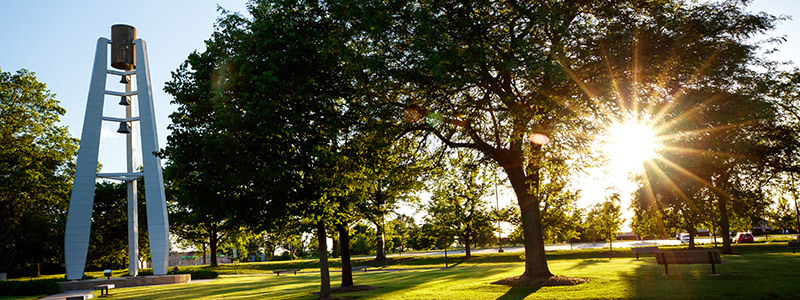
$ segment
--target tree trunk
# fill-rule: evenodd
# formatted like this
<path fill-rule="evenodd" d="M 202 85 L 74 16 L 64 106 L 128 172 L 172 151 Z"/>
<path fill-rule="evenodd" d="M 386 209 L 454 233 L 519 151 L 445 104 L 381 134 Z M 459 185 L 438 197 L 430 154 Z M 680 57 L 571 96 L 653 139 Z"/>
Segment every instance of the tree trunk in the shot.
<path fill-rule="evenodd" d="M 337 228 L 339 232 L 339 236 L 341 251 L 341 266 L 342 270 L 341 281 L 341 287 L 353 286 L 352 268 L 350 259 L 349 236 L 349 230 L 347 226 L 343 224 L 338 224 Z"/>
<path fill-rule="evenodd" d="M 465 235 L 464 234 L 465 254 L 465 259 L 470 259 L 471 257 L 471 250 L 470 246 L 471 240 L 471 231 L 467 231 Z"/>
<path fill-rule="evenodd" d="M 553 276 L 548 267 L 545 255 L 542 227 L 538 196 L 533 194 L 538 186 L 538 179 L 534 183 L 534 190 L 530 191 L 522 165 L 521 153 L 519 153 L 520 158 L 512 160 L 519 163 L 503 164 L 503 167 L 506 173 L 518 199 L 521 215 L 521 225 L 523 232 L 523 243 L 525 247 L 525 270 L 522 276 L 533 278 L 548 278 Z"/>
<path fill-rule="evenodd" d="M 211 254 L 210 262 L 210 266 L 213 267 L 218 267 L 217 256 L 218 238 L 216 230 L 216 227 L 212 225 L 210 228 L 209 233 L 209 238 L 210 256 Z"/>
<path fill-rule="evenodd" d="M 378 262 L 383 263 L 386 261 L 385 244 L 385 240 L 383 224 L 375 222 L 377 233 L 376 231 L 377 243 L 376 256 L 375 261 Z"/>
<path fill-rule="evenodd" d="M 332 258 L 337 258 L 339 257 L 340 247 L 340 242 L 338 237 L 337 239 L 337 235 L 335 229 L 331 237 L 332 239 Z"/>
<path fill-rule="evenodd" d="M 320 295 L 320 299 L 327 299 L 330 295 L 330 278 L 328 262 L 327 257 L 327 238 L 324 221 L 320 220 L 317 225 L 317 236 L 319 243 L 319 255 L 321 278 Z"/>
<path fill-rule="evenodd" d="M 732 254 L 731 242 L 730 231 L 729 233 L 730 228 L 727 207 L 729 196 L 726 192 L 716 186 L 712 186 L 711 189 L 717 198 L 717 206 L 719 210 L 720 214 L 719 224 L 720 228 L 720 234 L 722 238 L 723 242 L 722 251 L 723 254 Z"/>
<path fill-rule="evenodd" d="M 689 245 L 688 249 L 690 249 L 691 250 L 696 248 L 695 244 L 695 240 L 694 236 L 696 235 L 696 229 L 692 227 L 693 228 L 688 228 L 687 230 L 689 233 Z"/>
<path fill-rule="evenodd" d="M 614 255 L 613 254 L 613 240 L 609 240 L 610 252 L 610 254 Z"/>
<path fill-rule="evenodd" d="M 718 195 L 718 208 L 720 211 L 720 225 L 721 233 L 723 244 L 722 250 L 723 254 L 732 254 L 731 242 L 730 231 L 729 233 L 730 228 L 727 210 L 727 195 Z"/>
<path fill-rule="evenodd" d="M 206 243 L 201 243 L 202 247 L 202 264 L 205 265 L 207 261 L 206 258 L 207 254 L 206 249 Z"/>

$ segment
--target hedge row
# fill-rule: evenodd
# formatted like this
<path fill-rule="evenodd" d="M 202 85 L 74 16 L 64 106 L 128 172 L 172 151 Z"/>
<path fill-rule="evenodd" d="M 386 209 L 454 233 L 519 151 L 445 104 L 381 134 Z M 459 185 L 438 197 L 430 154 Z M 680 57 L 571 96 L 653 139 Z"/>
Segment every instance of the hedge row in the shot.
<path fill-rule="evenodd" d="M 218 277 L 219 273 L 213 270 L 192 268 L 193 269 L 182 269 L 179 267 L 177 274 L 190 274 L 192 279 L 213 279 Z M 153 275 L 152 269 L 146 269 L 148 270 L 143 270 L 139 272 L 139 276 L 146 276 Z"/>
<path fill-rule="evenodd" d="M 13 296 L 46 295 L 56 294 L 61 293 L 61 288 L 57 279 L 43 279 L 39 280 L 17 281 L 0 281 L 0 296 Z"/>

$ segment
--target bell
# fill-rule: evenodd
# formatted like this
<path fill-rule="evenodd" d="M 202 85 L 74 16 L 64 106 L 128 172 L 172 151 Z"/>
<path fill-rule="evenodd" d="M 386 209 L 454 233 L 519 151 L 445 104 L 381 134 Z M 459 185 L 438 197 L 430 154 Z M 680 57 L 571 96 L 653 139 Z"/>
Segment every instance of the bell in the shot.
<path fill-rule="evenodd" d="M 124 84 L 128 84 L 129 83 L 128 78 L 126 75 L 122 75 L 121 78 L 120 83 Z"/>
<path fill-rule="evenodd" d="M 127 97 L 128 96 L 121 96 L 121 101 L 120 99 L 119 105 L 126 106 L 130 105 L 130 103 Z"/>
<path fill-rule="evenodd" d="M 118 130 L 116 131 L 119 133 L 130 134 L 131 132 L 129 126 L 127 122 L 120 122 L 120 126 Z"/>

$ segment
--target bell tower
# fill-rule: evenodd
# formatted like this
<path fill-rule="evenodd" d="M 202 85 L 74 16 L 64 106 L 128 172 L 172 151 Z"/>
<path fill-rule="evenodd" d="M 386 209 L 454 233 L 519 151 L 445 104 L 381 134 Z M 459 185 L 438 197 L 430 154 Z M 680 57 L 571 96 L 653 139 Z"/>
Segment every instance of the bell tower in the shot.
<path fill-rule="evenodd" d="M 103 178 L 127 182 L 127 194 L 129 273 L 135 277 L 138 273 L 138 213 L 136 179 L 143 177 L 145 182 L 146 214 L 153 271 L 155 275 L 167 274 L 169 250 L 169 240 L 168 221 L 162 172 L 160 159 L 153 154 L 159 149 L 154 110 L 146 43 L 136 37 L 136 29 L 128 25 L 112 25 L 111 40 L 102 37 L 98 39 L 89 90 L 65 232 L 65 261 L 68 280 L 82 279 L 88 250 L 96 178 Z M 126 134 L 126 172 L 97 173 L 100 134 L 103 121 L 119 123 L 118 133 Z M 107 95 L 119 97 L 119 104 L 125 108 L 125 118 L 103 116 L 103 106 Z M 143 172 L 135 172 L 134 133 L 136 129 L 140 131 Z M 108 76 L 120 76 L 120 83 L 124 85 L 124 91 L 107 90 L 106 83 Z M 108 66 L 108 52 L 109 44 L 111 49 L 111 70 Z M 139 117 L 133 115 L 133 105 L 138 104 Z M 135 78 L 136 90 L 132 89 Z"/>

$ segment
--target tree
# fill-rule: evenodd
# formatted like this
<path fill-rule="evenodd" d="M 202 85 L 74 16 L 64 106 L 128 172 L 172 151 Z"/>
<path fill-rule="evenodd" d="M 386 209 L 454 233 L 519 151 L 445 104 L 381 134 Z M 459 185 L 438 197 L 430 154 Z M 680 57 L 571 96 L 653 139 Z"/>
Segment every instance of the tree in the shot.
<path fill-rule="evenodd" d="M 671 106 L 670 102 L 702 88 L 713 87 L 730 92 L 751 80 L 749 64 L 755 62 L 754 47 L 748 44 L 748 37 L 772 28 L 775 18 L 764 14 L 749 14 L 736 2 L 688 4 L 681 1 L 552 1 L 525 3 L 510 1 L 455 3 L 446 1 L 422 2 L 409 0 L 401 2 L 363 4 L 359 2 L 342 4 L 342 14 L 367 37 L 355 40 L 358 46 L 373 49 L 364 69 L 397 84 L 379 86 L 408 117 L 409 127 L 434 134 L 445 146 L 477 149 L 493 163 L 503 167 L 517 196 L 526 248 L 525 277 L 551 277 L 544 254 L 544 232 L 540 209 L 542 200 L 536 192 L 542 179 L 542 163 L 548 154 L 579 151 L 596 126 L 608 121 L 607 117 L 646 116 Z"/>
<path fill-rule="evenodd" d="M 86 264 L 89 269 L 123 269 L 127 268 L 128 248 L 127 234 L 122 234 L 127 232 L 127 188 L 124 183 L 98 182 L 95 188 L 94 207 L 92 215 L 93 223 Z"/>
<path fill-rule="evenodd" d="M 9 269 L 11 276 L 36 274 L 38 264 L 48 273 L 63 270 L 63 233 L 74 166 L 74 157 L 77 150 L 77 139 L 70 137 L 66 126 L 58 126 L 57 123 L 65 111 L 44 83 L 37 81 L 34 73 L 23 69 L 14 74 L 0 70 L 0 141 L 0 227 L 4 227 L 16 237 L 16 264 Z"/>
<path fill-rule="evenodd" d="M 409 246 L 415 250 L 421 250 L 430 249 L 435 245 L 436 235 L 432 224 L 428 222 L 427 218 L 424 223 L 419 226 L 415 226 L 411 229 L 410 234 Z"/>
<path fill-rule="evenodd" d="M 411 238 L 410 234 L 414 227 L 415 227 L 415 223 L 413 218 L 409 216 L 401 214 L 398 214 L 395 219 L 393 219 L 386 224 L 389 229 L 390 233 L 391 231 L 390 238 L 394 249 L 399 249 L 400 252 L 404 251 L 408 246 L 408 243 Z"/>
<path fill-rule="evenodd" d="M 793 231 L 797 226 L 797 218 L 795 209 L 789 204 L 788 200 L 784 197 L 780 197 L 777 202 L 775 207 L 773 207 L 769 213 L 769 217 L 770 221 L 773 226 L 782 230 Z"/>
<path fill-rule="evenodd" d="M 621 211 L 619 201 L 619 194 L 614 194 L 603 202 L 597 204 L 588 212 L 586 223 L 589 231 L 589 235 L 594 236 L 609 243 L 610 254 L 613 254 L 613 242 L 616 238 L 616 236 L 622 225 L 623 221 L 621 217 Z"/>
<path fill-rule="evenodd" d="M 480 168 L 480 164 L 468 153 L 460 150 L 450 161 L 447 168 L 448 172 L 444 172 L 441 179 L 436 181 L 430 200 L 426 208 L 429 217 L 437 223 L 453 232 L 460 237 L 465 247 L 465 259 L 471 258 L 471 247 L 475 242 L 475 238 L 480 231 L 492 230 L 491 220 L 484 197 L 489 195 L 492 184 L 488 174 Z"/>
<path fill-rule="evenodd" d="M 173 118 L 171 141 L 186 140 L 175 144 L 179 149 L 165 149 L 166 157 L 182 155 L 181 168 L 186 168 L 185 176 L 201 175 L 198 179 L 206 181 L 197 190 L 206 188 L 208 193 L 196 193 L 212 199 L 204 200 L 204 213 L 224 214 L 232 225 L 247 225 L 258 231 L 275 229 L 286 219 L 296 218 L 316 226 L 321 274 L 321 299 L 329 296 L 330 281 L 327 262 L 326 221 L 333 218 L 337 209 L 336 197 L 346 195 L 350 165 L 341 154 L 347 145 L 339 142 L 346 140 L 357 117 L 350 116 L 358 111 L 357 105 L 351 105 L 355 91 L 349 65 L 342 63 L 350 52 L 346 46 L 347 32 L 343 23 L 331 21 L 326 4 L 313 2 L 301 3 L 258 1 L 249 5 L 250 19 L 234 14 L 225 14 L 219 19 L 217 27 L 204 52 L 192 54 L 175 73 L 165 89 L 175 97 L 174 103 L 180 105 Z M 183 155 L 197 150 L 199 155 Z"/>

